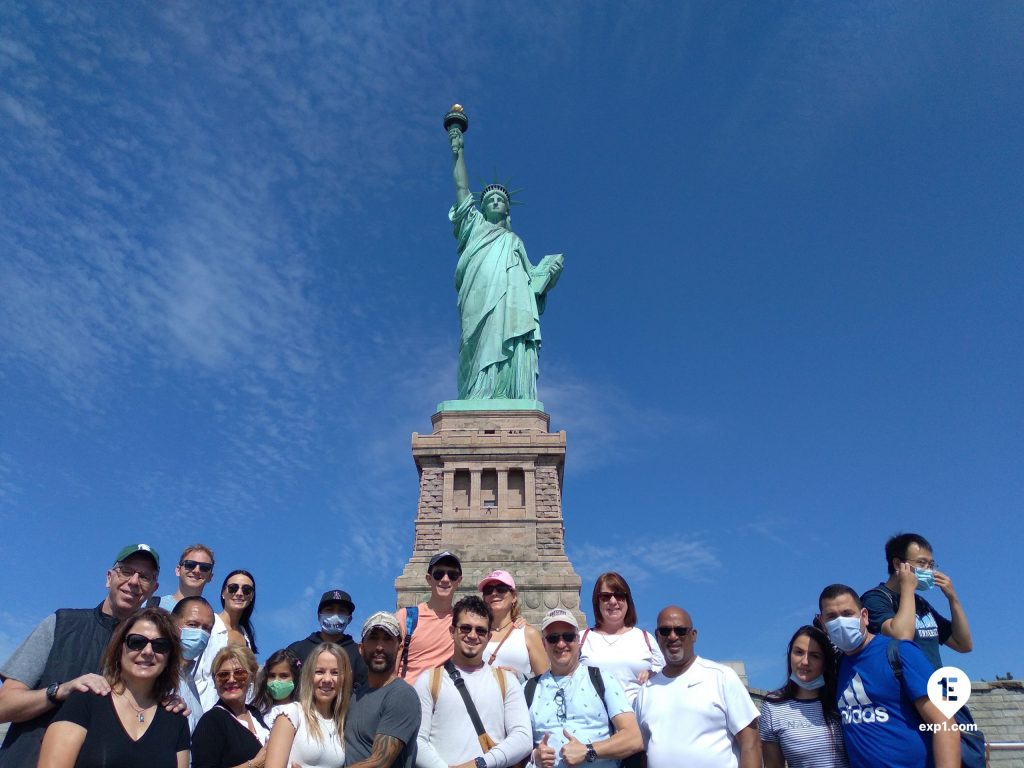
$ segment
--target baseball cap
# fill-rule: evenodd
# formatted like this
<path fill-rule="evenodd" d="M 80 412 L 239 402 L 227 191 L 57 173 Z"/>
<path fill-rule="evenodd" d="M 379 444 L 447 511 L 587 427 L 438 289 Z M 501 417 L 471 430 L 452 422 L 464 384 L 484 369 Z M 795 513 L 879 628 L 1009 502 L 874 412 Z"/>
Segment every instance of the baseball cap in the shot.
<path fill-rule="evenodd" d="M 579 625 L 573 613 L 563 608 L 555 608 L 548 611 L 544 616 L 542 620 L 542 630 L 546 630 L 550 625 L 559 622 L 563 622 L 568 624 L 578 631 Z"/>
<path fill-rule="evenodd" d="M 361 636 L 364 637 L 376 628 L 381 628 L 396 638 L 401 638 L 401 630 L 398 621 L 394 615 L 386 611 L 378 611 L 370 616 L 364 623 L 362 629 Z"/>
<path fill-rule="evenodd" d="M 138 544 L 127 545 L 120 550 L 117 554 L 114 561 L 115 564 L 123 561 L 134 554 L 141 553 L 151 557 L 158 571 L 160 566 L 158 553 L 147 544 L 142 543 Z"/>
<path fill-rule="evenodd" d="M 480 581 L 477 586 L 477 590 L 481 591 L 486 584 L 490 582 L 498 582 L 507 586 L 514 590 L 516 586 L 514 579 L 509 572 L 499 569 L 491 572 Z"/>
<path fill-rule="evenodd" d="M 334 589 L 324 593 L 320 599 L 318 606 L 318 612 L 323 608 L 325 604 L 334 603 L 341 603 L 347 609 L 350 614 L 354 612 L 355 608 L 349 593 L 339 589 Z"/>
<path fill-rule="evenodd" d="M 459 569 L 462 570 L 461 562 L 457 556 L 453 552 L 446 550 L 436 554 L 430 559 L 427 571 L 430 572 L 439 561 L 446 560 L 453 560 Z"/>

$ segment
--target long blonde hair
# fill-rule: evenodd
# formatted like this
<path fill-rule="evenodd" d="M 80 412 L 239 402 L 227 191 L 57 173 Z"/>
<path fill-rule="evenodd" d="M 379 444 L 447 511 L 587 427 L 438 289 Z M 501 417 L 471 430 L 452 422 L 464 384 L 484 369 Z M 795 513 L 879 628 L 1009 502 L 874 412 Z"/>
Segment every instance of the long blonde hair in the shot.
<path fill-rule="evenodd" d="M 328 653 L 336 659 L 340 673 L 339 688 L 333 702 L 333 718 L 338 739 L 344 741 L 345 720 L 351 697 L 353 686 L 352 668 L 347 653 L 334 643 L 321 643 L 314 648 L 302 665 L 299 702 L 304 714 L 309 732 L 317 742 L 322 744 L 324 740 L 320 729 L 318 713 L 314 705 L 314 684 L 313 680 L 319 656 L 323 653 Z"/>

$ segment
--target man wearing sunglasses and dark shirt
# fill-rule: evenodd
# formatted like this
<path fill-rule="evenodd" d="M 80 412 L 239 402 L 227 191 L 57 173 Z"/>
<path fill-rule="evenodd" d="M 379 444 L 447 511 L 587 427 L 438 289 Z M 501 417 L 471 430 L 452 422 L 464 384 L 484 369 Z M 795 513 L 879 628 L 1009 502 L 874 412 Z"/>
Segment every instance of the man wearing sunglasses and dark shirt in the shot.
<path fill-rule="evenodd" d="M 665 667 L 640 688 L 633 705 L 643 736 L 649 768 L 674 768 L 687 765 L 699 765 L 705 768 L 761 768 L 762 756 L 757 726 L 758 710 L 735 671 L 728 667 L 697 656 L 694 649 L 697 633 L 688 611 L 671 605 L 660 612 L 657 621 L 657 640 L 665 660 Z"/>
<path fill-rule="evenodd" d="M 75 691 L 109 694 L 110 686 L 100 672 L 101 658 L 117 623 L 139 609 L 158 587 L 159 559 L 157 553 L 145 544 L 134 544 L 120 550 L 106 576 L 107 595 L 98 607 L 91 609 L 61 609 L 46 618 L 0 668 L 0 722 L 12 722 L 0 751 L 0 766 L 7 768 L 36 765 L 44 731 L 63 702 Z"/>
<path fill-rule="evenodd" d="M 422 672 L 441 665 L 451 657 L 453 652 L 453 639 L 450 631 L 453 598 L 462 580 L 462 571 L 460 559 L 452 551 L 444 551 L 434 555 L 429 562 L 425 580 L 431 591 L 429 600 L 416 606 L 415 616 L 405 608 L 399 609 L 396 614 L 402 633 L 402 645 L 397 662 L 399 675 L 412 686 Z"/>
<path fill-rule="evenodd" d="M 178 588 L 175 593 L 155 598 L 150 602 L 168 611 L 173 611 L 178 601 L 186 597 L 201 597 L 205 587 L 213 578 L 214 556 L 212 549 L 203 544 L 199 543 L 187 546 L 183 552 L 175 569 L 175 574 L 178 579 Z"/>

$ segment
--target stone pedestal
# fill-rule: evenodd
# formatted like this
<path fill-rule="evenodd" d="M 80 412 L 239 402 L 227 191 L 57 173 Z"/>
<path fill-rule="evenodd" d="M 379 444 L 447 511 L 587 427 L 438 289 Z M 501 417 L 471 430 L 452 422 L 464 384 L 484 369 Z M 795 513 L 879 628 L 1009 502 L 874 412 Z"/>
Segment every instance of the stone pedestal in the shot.
<path fill-rule="evenodd" d="M 474 592 L 479 579 L 498 567 L 513 574 L 524 617 L 536 626 L 547 609 L 560 606 L 574 611 L 583 626 L 584 617 L 580 609 L 580 579 L 565 554 L 561 494 L 566 445 L 565 432 L 549 433 L 549 416 L 541 410 L 465 410 L 451 406 L 450 400 L 432 417 L 433 433 L 429 435 L 412 434 L 412 450 L 421 481 L 412 557 L 395 583 L 399 608 L 426 600 L 428 593 L 425 577 L 430 557 L 438 551 L 451 550 L 461 558 L 464 576 L 460 595 Z"/>

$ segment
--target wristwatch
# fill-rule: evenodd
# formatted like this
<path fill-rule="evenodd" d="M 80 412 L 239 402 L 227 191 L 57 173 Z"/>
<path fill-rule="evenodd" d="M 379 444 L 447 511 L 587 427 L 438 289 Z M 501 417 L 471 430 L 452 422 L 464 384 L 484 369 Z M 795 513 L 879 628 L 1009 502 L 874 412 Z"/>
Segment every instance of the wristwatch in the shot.
<path fill-rule="evenodd" d="M 52 704 L 57 705 L 60 703 L 56 695 L 61 683 L 59 682 L 54 682 L 48 686 L 45 690 L 47 700 Z"/>
<path fill-rule="evenodd" d="M 585 761 L 589 763 L 595 762 L 597 759 L 597 755 L 592 743 L 588 743 L 586 746 L 586 752 Z"/>
<path fill-rule="evenodd" d="M 482 756 L 475 757 L 475 768 L 487 768 L 487 764 L 485 760 Z"/>

